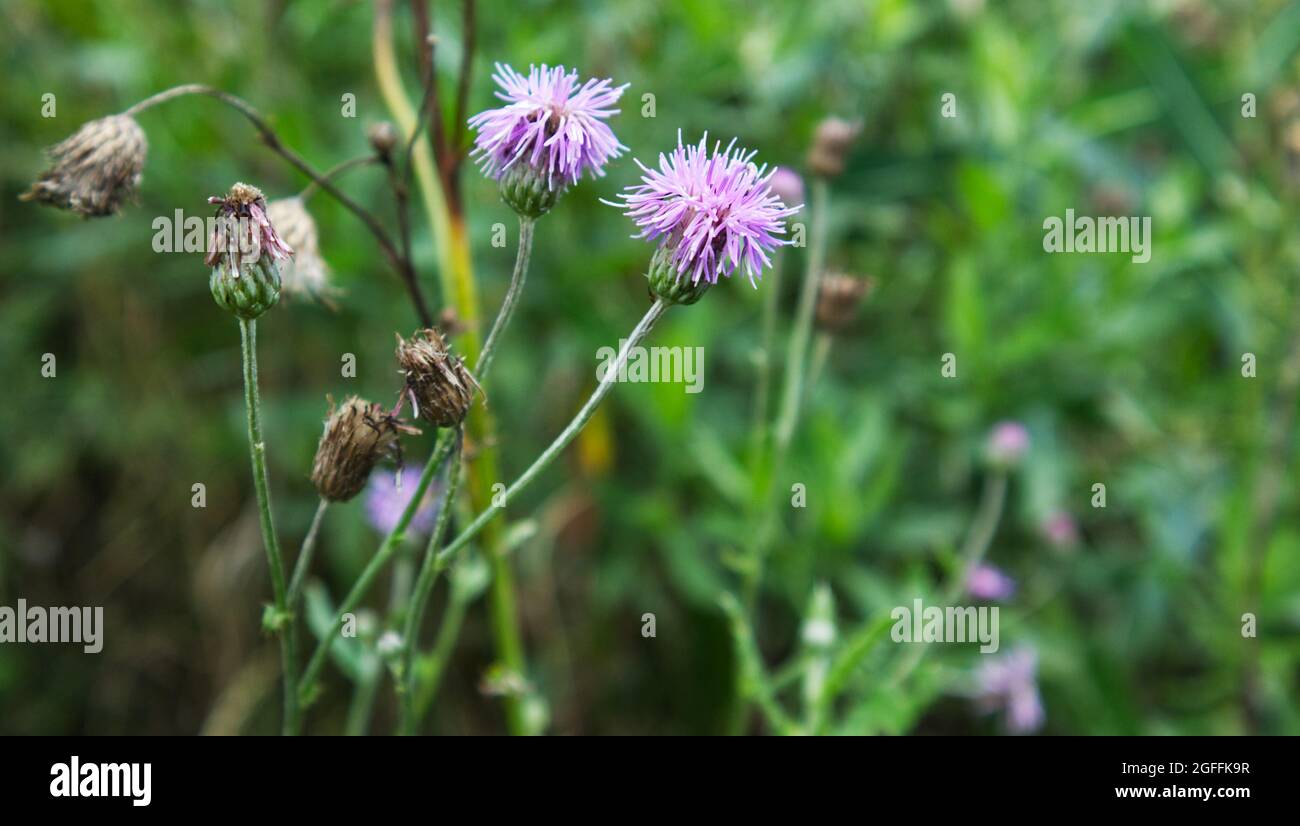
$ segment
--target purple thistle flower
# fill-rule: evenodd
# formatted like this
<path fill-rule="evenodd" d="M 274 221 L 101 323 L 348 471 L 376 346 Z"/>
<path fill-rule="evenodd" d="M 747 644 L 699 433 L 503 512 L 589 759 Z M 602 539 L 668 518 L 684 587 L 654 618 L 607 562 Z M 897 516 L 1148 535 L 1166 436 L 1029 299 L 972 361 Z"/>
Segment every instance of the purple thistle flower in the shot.
<path fill-rule="evenodd" d="M 626 150 L 604 120 L 620 111 L 612 108 L 629 84 L 612 88 L 610 79 L 591 79 L 580 85 L 578 74 L 563 67 L 531 66 L 526 78 L 507 65 L 498 63 L 493 78 L 503 91 L 495 93 L 507 106 L 483 111 L 467 121 L 477 132 L 474 154 L 478 156 L 484 173 L 496 180 L 519 161 L 543 174 L 550 190 L 577 183 L 584 171 L 597 177 L 604 176 L 603 165 Z"/>
<path fill-rule="evenodd" d="M 367 517 L 373 527 L 381 533 L 387 534 L 394 529 L 418 485 L 421 473 L 417 468 L 402 468 L 399 489 L 397 472 L 377 471 L 371 477 L 366 489 L 364 503 Z M 411 533 L 426 534 L 432 530 L 437 515 L 438 507 L 436 496 L 439 483 L 435 479 L 426 491 L 424 500 L 412 518 L 408 528 Z"/>
<path fill-rule="evenodd" d="M 973 567 L 969 572 L 965 583 L 967 592 L 972 596 L 978 599 L 993 601 L 1008 599 L 1013 595 L 1016 589 L 1015 581 L 995 566 L 986 563 L 982 563 Z"/>
<path fill-rule="evenodd" d="M 988 437 L 985 449 L 987 460 L 998 468 L 1009 469 L 1018 464 L 1028 450 L 1030 443 L 1029 433 L 1024 425 L 1016 421 L 1002 421 L 995 426 Z"/>
<path fill-rule="evenodd" d="M 976 705 L 984 712 L 1005 711 L 1004 721 L 1008 730 L 1014 733 L 1029 733 L 1042 726 L 1045 716 L 1036 681 L 1037 653 L 1032 647 L 1022 647 L 983 664 L 975 674 L 979 694 Z"/>
<path fill-rule="evenodd" d="M 706 134 L 697 146 L 683 146 L 679 130 L 678 147 L 670 156 L 660 154 L 659 170 L 652 170 L 637 162 L 644 173 L 641 184 L 626 189 L 622 203 L 605 202 L 622 209 L 643 230 L 637 237 L 653 240 L 662 238 L 661 248 L 666 250 L 678 280 L 685 274 L 692 284 L 717 282 L 719 274 L 730 276 L 742 266 L 754 286 L 764 267 L 770 264 L 769 252 L 790 241 L 774 237 L 785 232 L 784 218 L 798 211 L 799 207 L 787 207 L 769 186 L 775 171 L 751 163 L 754 153 L 735 147 L 735 139 L 719 153 L 720 141 L 709 154 Z"/>
<path fill-rule="evenodd" d="M 788 204 L 800 204 L 804 202 L 805 194 L 803 179 L 798 173 L 787 167 L 777 167 L 770 181 L 770 188 L 782 201 Z"/>

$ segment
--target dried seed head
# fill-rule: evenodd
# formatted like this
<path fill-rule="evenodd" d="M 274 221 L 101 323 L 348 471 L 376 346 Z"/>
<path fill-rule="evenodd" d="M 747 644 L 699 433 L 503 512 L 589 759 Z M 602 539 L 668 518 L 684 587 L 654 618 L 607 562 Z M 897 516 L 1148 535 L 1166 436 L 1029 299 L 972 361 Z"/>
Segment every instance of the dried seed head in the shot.
<path fill-rule="evenodd" d="M 145 133 L 134 119 L 127 115 L 114 115 L 86 123 L 73 135 L 48 150 L 52 165 L 21 198 L 49 204 L 58 208 L 72 210 L 86 217 L 114 215 L 126 200 L 133 196 L 140 181 L 147 150 Z"/>
<path fill-rule="evenodd" d="M 446 342 L 435 328 L 419 331 L 408 341 L 399 336 L 396 354 L 399 365 L 406 379 L 405 397 L 410 399 L 418 415 L 439 427 L 452 427 L 460 423 L 468 412 L 478 385 L 459 357 L 450 354 Z"/>
<path fill-rule="evenodd" d="M 862 301 L 869 293 L 875 283 L 869 278 L 860 278 L 840 273 L 826 273 L 821 277 L 816 313 L 816 321 L 819 328 L 829 332 L 841 331 L 852 321 Z"/>
<path fill-rule="evenodd" d="M 281 290 L 284 297 L 304 297 L 329 303 L 329 299 L 338 291 L 329 284 L 329 268 L 320 253 L 317 225 L 301 198 L 291 197 L 270 202 L 267 206 L 267 217 L 282 239 L 295 251 L 293 257 L 282 266 L 282 279 Z"/>
<path fill-rule="evenodd" d="M 377 462 L 384 456 L 398 451 L 398 433 L 420 433 L 416 429 L 395 418 L 378 405 L 352 395 L 337 409 L 332 402 L 313 464 L 312 481 L 321 497 L 329 501 L 340 502 L 349 500 L 362 490 Z"/>
<path fill-rule="evenodd" d="M 849 149 L 860 132 L 860 124 L 849 122 L 839 118 L 831 117 L 821 121 L 817 127 L 807 161 L 809 169 L 815 174 L 828 178 L 840 175 L 844 170 Z"/>

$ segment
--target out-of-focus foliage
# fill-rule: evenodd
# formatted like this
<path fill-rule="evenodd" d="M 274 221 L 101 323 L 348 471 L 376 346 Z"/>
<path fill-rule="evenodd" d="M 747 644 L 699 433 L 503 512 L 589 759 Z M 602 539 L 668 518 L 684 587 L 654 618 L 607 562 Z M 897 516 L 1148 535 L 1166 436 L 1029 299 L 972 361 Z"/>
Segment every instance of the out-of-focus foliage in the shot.
<path fill-rule="evenodd" d="M 584 182 L 539 223 L 528 289 L 498 358 L 490 399 L 506 476 L 515 477 L 571 416 L 595 382 L 596 351 L 624 336 L 645 308 L 645 247 L 617 211 L 601 203 L 683 137 L 738 138 L 764 162 L 801 168 L 814 125 L 830 113 L 865 124 L 845 174 L 831 183 L 828 265 L 876 278 L 876 289 L 854 325 L 835 338 L 796 433 L 787 481 L 807 485 L 807 508 L 782 510 L 754 632 L 768 668 L 800 666 L 799 630 L 817 584 L 829 585 L 842 644 L 864 643 L 831 715 L 836 731 L 999 732 L 968 700 L 981 655 L 968 645 L 931 650 L 902 691 L 884 684 L 909 648 L 859 635 L 917 596 L 938 605 L 981 492 L 980 444 L 995 420 L 1025 421 L 1033 442 L 987 556 L 1020 584 L 1002 606 L 1001 647 L 1035 646 L 1048 733 L 1300 733 L 1300 534 L 1292 467 L 1300 367 L 1300 251 L 1295 221 L 1300 168 L 1300 3 L 983 0 L 564 2 L 481 2 L 470 112 L 492 105 L 491 62 L 564 64 L 630 85 L 612 128 L 631 151 L 602 179 Z M 369 2 L 10 2 L 5 5 L 0 173 L 0 353 L 6 380 L 0 439 L 0 605 L 104 605 L 108 632 L 103 654 L 84 655 L 74 646 L 0 645 L 0 698 L 5 732 L 275 731 L 277 656 L 257 625 L 268 590 L 247 463 L 236 324 L 212 304 L 199 255 L 152 252 L 156 217 L 207 212 L 204 199 L 243 179 L 280 198 L 305 185 L 235 113 L 206 98 L 183 98 L 139 116 L 151 142 L 140 201 L 117 218 L 89 221 L 16 200 L 43 167 L 42 149 L 83 124 L 179 82 L 205 82 L 248 98 L 319 169 L 366 151 L 365 126 L 387 117 L 371 67 Z M 731 563 L 753 530 L 747 460 L 762 291 L 737 278 L 665 318 L 651 343 L 705 347 L 705 391 L 692 396 L 678 384 L 620 385 L 575 447 L 508 511 L 513 521 L 535 516 L 539 531 L 515 551 L 531 677 L 551 706 L 553 732 L 717 733 L 728 729 L 736 668 L 723 595 L 738 589 Z M 401 287 L 353 216 L 321 194 L 310 202 L 339 287 L 338 311 L 285 302 L 259 324 L 264 412 L 274 501 L 284 544 L 296 549 L 317 501 L 307 477 L 328 394 L 394 398 L 393 334 L 417 326 Z M 429 730 L 501 731 L 500 704 L 479 691 L 493 657 L 482 603 L 472 605 Z M 496 311 L 513 263 L 514 218 L 474 169 L 466 169 L 467 209 L 485 315 Z M 1044 254 L 1043 220 L 1066 213 L 1152 216 L 1153 256 Z M 378 542 L 358 502 L 328 513 L 317 570 L 336 602 Z M 439 68 L 453 73 L 461 55 L 458 2 L 435 3 Z M 783 255 L 779 358 L 808 255 L 799 248 Z M 351 170 L 343 188 L 394 222 L 382 172 Z M 341 730 L 349 684 L 333 674 L 308 730 Z M 426 289 L 440 307 L 429 222 L 417 217 L 414 242 Z M 1057 511 L 1077 519 L 1082 539 L 1072 550 L 1053 550 L 1042 526 Z M 408 10 L 398 4 L 406 87 L 417 88 Z M 798 709 L 798 680 L 785 675 L 778 701 Z M 391 726 L 393 706 L 383 689 L 375 729 Z M 1242 638 L 1244 612 L 1258 616 L 1258 638 Z M 942 354 L 957 356 L 957 378 L 940 377 Z M 511 245 L 490 245 L 495 223 L 509 227 Z M 192 484 L 206 485 L 207 508 L 191 508 Z M 1242 354 L 1256 355 L 1258 378 L 1242 378 Z M 357 378 L 339 377 L 345 353 L 356 354 Z M 945 92 L 956 95 L 957 118 L 939 116 Z M 655 613 L 657 637 L 641 637 L 643 613 Z M 42 354 L 57 356 L 57 377 L 41 376 Z M 1242 94 L 1257 97 L 1258 117 L 1242 117 Z M 40 116 L 45 93 L 56 96 L 57 118 Z M 408 456 L 427 456 L 429 437 L 408 443 Z M 347 93 L 357 96 L 356 119 L 339 114 Z M 1091 507 L 1095 483 L 1106 485 L 1106 508 Z"/>

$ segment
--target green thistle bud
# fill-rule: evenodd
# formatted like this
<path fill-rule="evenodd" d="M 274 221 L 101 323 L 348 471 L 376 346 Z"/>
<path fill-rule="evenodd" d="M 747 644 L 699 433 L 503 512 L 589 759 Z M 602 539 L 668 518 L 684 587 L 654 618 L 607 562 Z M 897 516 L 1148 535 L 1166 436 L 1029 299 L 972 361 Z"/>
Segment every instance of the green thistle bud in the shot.
<path fill-rule="evenodd" d="M 529 164 L 521 162 L 515 164 L 503 173 L 499 182 L 500 193 L 503 200 L 521 217 L 535 219 L 543 215 L 553 207 L 565 190 L 563 183 L 552 185 L 544 171 L 536 169 Z"/>
<path fill-rule="evenodd" d="M 647 273 L 650 289 L 655 296 L 670 304 L 690 305 L 698 301 L 712 284 L 707 279 L 701 278 L 693 284 L 688 274 L 678 272 L 672 262 L 671 243 L 659 246 L 652 257 Z"/>
<path fill-rule="evenodd" d="M 218 208 L 204 263 L 211 267 L 210 290 L 217 305 L 246 320 L 255 320 L 278 302 L 281 286 L 280 261 L 289 259 L 293 251 L 276 232 L 267 213 L 267 203 L 259 189 L 237 182 L 226 196 L 209 198 L 209 203 L 217 204 Z"/>
<path fill-rule="evenodd" d="M 245 263 L 238 267 L 231 266 L 229 259 L 224 259 L 211 271 L 210 282 L 211 294 L 218 305 L 239 317 L 249 320 L 256 319 L 278 302 L 281 284 L 279 265 L 269 256 L 263 256 L 253 263 Z"/>

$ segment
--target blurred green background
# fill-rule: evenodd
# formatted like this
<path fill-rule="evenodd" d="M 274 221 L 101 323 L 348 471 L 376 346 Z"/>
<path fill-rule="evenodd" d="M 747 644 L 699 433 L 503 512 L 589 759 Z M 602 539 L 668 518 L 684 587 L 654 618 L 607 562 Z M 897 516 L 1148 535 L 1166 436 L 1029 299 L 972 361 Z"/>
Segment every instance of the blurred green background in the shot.
<path fill-rule="evenodd" d="M 800 170 L 816 123 L 831 114 L 864 123 L 844 174 L 830 183 L 829 267 L 875 279 L 875 289 L 810 389 L 787 475 L 807 486 L 807 508 L 782 508 L 756 623 L 757 645 L 792 715 L 799 709 L 800 629 L 815 586 L 829 585 L 841 640 L 920 596 L 937 605 L 982 490 L 982 440 L 998 419 L 1024 421 L 1033 439 L 987 557 L 1019 584 L 1002 606 L 1001 647 L 1036 649 L 1046 734 L 1300 733 L 1300 534 L 1292 469 L 1300 362 L 1300 244 L 1294 228 L 1300 169 L 1300 2 L 1020 0 L 749 2 L 733 0 L 481 1 L 469 111 L 492 107 L 491 62 L 559 64 L 631 85 L 611 126 L 631 152 L 570 193 L 540 222 L 527 290 L 498 360 L 490 397 L 505 477 L 514 478 L 570 417 L 595 382 L 596 351 L 625 335 L 646 307 L 645 246 L 617 210 L 603 204 L 677 138 L 736 137 L 763 161 Z M 0 605 L 104 605 L 105 650 L 93 657 L 72 646 L 0 644 L 0 731 L 7 733 L 262 733 L 278 730 L 277 653 L 258 625 L 268 586 L 247 462 L 236 323 L 213 305 L 199 255 L 153 253 L 151 221 L 179 209 L 207 215 L 206 197 L 244 179 L 281 198 L 305 185 L 234 112 L 209 99 L 187 97 L 139 115 L 151 143 L 139 202 L 114 218 L 88 221 L 17 199 L 44 166 L 42 150 L 91 121 L 177 83 L 204 82 L 248 98 L 317 169 L 366 152 L 365 127 L 390 117 L 375 86 L 369 2 L 34 2 L 5 3 L 0 194 Z M 536 518 L 537 534 L 514 552 L 530 679 L 549 706 L 551 733 L 723 733 L 732 723 L 736 656 L 719 595 L 738 589 L 730 563 L 753 529 L 747 459 L 762 294 L 737 277 L 666 317 L 650 343 L 705 347 L 704 393 L 662 383 L 619 385 L 577 444 L 508 510 L 511 520 Z M 394 397 L 393 335 L 417 327 L 401 287 L 356 219 L 323 194 L 310 202 L 341 296 L 337 309 L 285 301 L 260 323 L 263 416 L 281 541 L 296 550 L 317 502 L 308 475 L 328 394 Z M 863 654 L 835 704 L 833 731 L 997 734 L 1005 728 L 970 702 L 979 656 L 969 645 L 934 649 L 901 689 L 884 680 L 907 650 L 886 640 Z M 472 605 L 427 730 L 444 733 L 502 732 L 501 702 L 481 689 L 494 658 L 482 600 Z M 1044 255 L 1042 221 L 1066 212 L 1153 217 L 1152 262 L 1135 266 L 1127 255 Z M 514 257 L 515 219 L 475 168 L 465 169 L 466 207 L 485 317 L 499 305 Z M 359 501 L 329 511 L 315 570 L 337 600 L 379 543 Z M 433 3 L 445 89 L 460 60 L 459 3 Z M 349 704 L 348 683 L 332 670 L 307 730 L 339 732 Z M 381 171 L 351 170 L 341 185 L 395 226 Z M 806 248 L 784 254 L 779 357 L 807 259 Z M 429 222 L 416 211 L 414 243 L 426 293 L 441 307 Z M 399 2 L 397 39 L 408 95 L 418 88 L 409 10 Z M 1079 524 L 1074 547 L 1050 543 L 1043 525 L 1061 512 Z M 390 731 L 395 708 L 387 685 L 379 692 L 372 730 Z M 408 462 L 427 456 L 429 435 L 407 442 Z M 342 354 L 357 355 L 357 378 L 340 378 Z M 958 378 L 940 377 L 941 356 L 957 355 Z M 940 118 L 943 93 L 956 94 L 958 117 Z M 1242 638 L 1244 612 L 1257 614 L 1258 638 Z M 41 377 L 42 354 L 57 355 L 57 378 Z M 206 484 L 207 508 L 191 508 L 193 483 Z M 41 117 L 42 94 L 57 96 L 57 118 Z M 1242 377 L 1241 355 L 1255 354 L 1258 378 Z M 657 637 L 641 636 L 643 613 L 656 614 Z M 1106 508 L 1091 507 L 1094 483 L 1107 485 Z M 1257 117 L 1242 117 L 1242 94 L 1256 95 Z M 345 93 L 356 95 L 357 117 L 339 115 Z M 644 94 L 655 95 L 655 117 L 641 116 Z M 512 240 L 490 245 L 498 221 Z M 386 578 L 369 604 L 382 611 Z"/>

